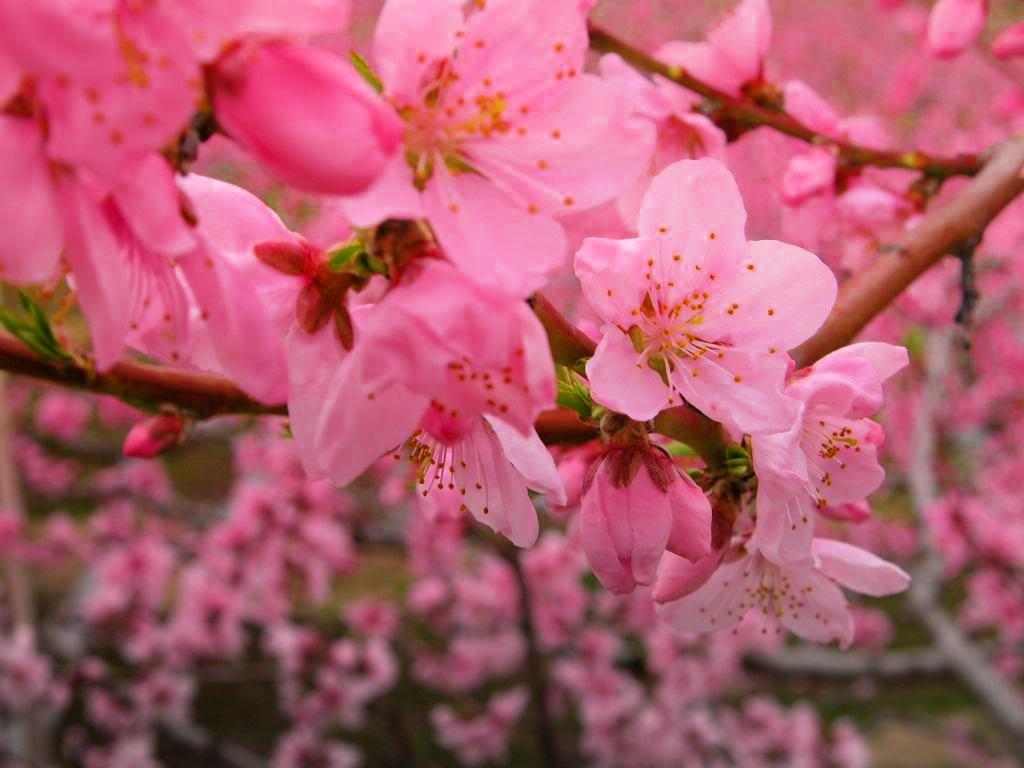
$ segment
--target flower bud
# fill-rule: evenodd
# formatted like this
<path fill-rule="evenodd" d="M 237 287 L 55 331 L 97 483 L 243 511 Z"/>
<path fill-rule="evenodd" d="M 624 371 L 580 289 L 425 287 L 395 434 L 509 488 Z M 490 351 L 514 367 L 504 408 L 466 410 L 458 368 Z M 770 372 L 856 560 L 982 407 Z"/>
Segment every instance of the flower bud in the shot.
<path fill-rule="evenodd" d="M 158 414 L 146 418 L 134 425 L 125 438 L 122 451 L 125 457 L 150 459 L 158 456 L 181 441 L 184 431 L 184 422 L 178 414 Z"/>
<path fill-rule="evenodd" d="M 348 195 L 360 193 L 372 184 L 391 159 L 402 136 L 401 122 L 389 105 L 365 83 L 348 61 L 321 49 L 278 42 L 240 47 L 221 59 L 212 77 L 212 97 L 218 124 L 278 178 L 291 185 L 314 193 Z"/>
<path fill-rule="evenodd" d="M 704 494 L 689 477 L 679 472 L 666 454 L 648 445 L 635 445 L 628 447 L 611 449 L 597 462 L 584 492 L 580 517 L 580 526 L 583 548 L 598 579 L 606 588 L 617 594 L 629 593 L 638 585 L 652 585 L 660 561 L 666 549 L 693 562 L 709 554 L 711 535 L 711 509 Z"/>

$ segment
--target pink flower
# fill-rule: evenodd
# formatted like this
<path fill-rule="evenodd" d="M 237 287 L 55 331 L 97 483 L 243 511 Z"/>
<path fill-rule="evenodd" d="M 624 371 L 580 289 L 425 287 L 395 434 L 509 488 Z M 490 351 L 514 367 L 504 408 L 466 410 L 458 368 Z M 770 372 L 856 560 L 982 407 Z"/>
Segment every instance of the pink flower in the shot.
<path fill-rule="evenodd" d="M 957 56 L 972 44 L 984 29 L 986 23 L 987 7 L 987 0 L 939 0 L 933 7 L 928 20 L 927 37 L 928 48 L 934 55 L 944 58 L 951 58 Z"/>
<path fill-rule="evenodd" d="M 355 70 L 349 62 L 327 51 L 286 43 L 243 46 L 219 60 L 213 80 L 212 98 L 219 124 L 273 174 L 289 184 L 313 192 L 346 195 L 362 192 L 375 180 L 393 155 L 402 137 L 401 121 Z"/>
<path fill-rule="evenodd" d="M 163 148 L 176 138 L 200 103 L 202 78 L 198 64 L 181 29 L 168 18 L 164 4 L 112 2 L 108 0 L 84 0 L 71 7 L 62 0 L 42 0 L 28 4 L 12 0 L 0 1 L 0 51 L 36 83 L 34 94 L 46 111 L 48 154 L 55 160 L 91 171 L 105 181 L 116 181 L 152 152 Z"/>
<path fill-rule="evenodd" d="M 1024 22 L 1019 22 L 1006 28 L 996 37 L 991 46 L 991 50 L 996 57 L 1003 59 L 1024 55 Z"/>
<path fill-rule="evenodd" d="M 651 121 L 657 130 L 657 141 L 648 172 L 644 174 L 618 198 L 617 207 L 624 224 L 634 230 L 642 198 L 655 174 L 669 164 L 681 159 L 709 156 L 718 157 L 723 154 L 726 144 L 726 135 L 713 122 L 695 110 L 700 102 L 700 98 L 670 81 L 657 77 L 653 82 L 626 64 L 618 54 L 608 54 L 601 58 L 600 69 L 603 79 L 622 89 L 633 113 Z"/>
<path fill-rule="evenodd" d="M 0 205 L 0 221 L 11 225 L 0 238 L 0 269 L 8 280 L 28 283 L 49 277 L 61 255 L 71 270 L 71 284 L 90 328 L 97 369 L 106 370 L 116 362 L 127 343 L 175 363 L 188 362 L 229 375 L 256 398 L 273 399 L 281 388 L 272 372 L 283 378 L 279 341 L 270 332 L 260 304 L 238 299 L 247 294 L 240 273 L 211 249 L 202 229 L 194 229 L 194 211 L 179 189 L 170 165 L 154 151 L 128 166 L 116 182 L 102 186 L 91 172 L 58 164 L 48 139 L 44 144 L 42 128 L 32 119 L 2 116 L 0 120 L 0 171 L 10 171 L 4 181 L 25 190 L 25 198 L 6 197 Z M 247 226 L 250 214 L 239 209 L 214 225 L 220 230 Z M 207 346 L 199 350 L 192 337 L 207 330 Z"/>
<path fill-rule="evenodd" d="M 853 117 L 842 119 L 830 104 L 805 83 L 797 79 L 785 83 L 783 87 L 784 106 L 787 112 L 811 130 L 838 141 L 846 141 L 867 146 L 881 148 L 888 144 L 888 138 L 877 121 L 869 117 Z M 781 195 L 784 202 L 790 205 L 799 205 L 815 196 L 829 193 L 833 190 L 837 168 L 837 160 L 834 150 L 828 147 L 813 147 L 794 156 L 790 161 L 781 179 Z"/>
<path fill-rule="evenodd" d="M 643 201 L 638 222 L 639 239 L 617 241 L 588 238 L 576 257 L 576 272 L 591 307 L 606 323 L 595 356 L 586 364 L 594 398 L 603 405 L 641 422 L 652 418 L 661 410 L 683 400 L 739 432 L 770 432 L 790 427 L 796 407 L 782 392 L 789 359 L 785 353 L 816 331 L 833 305 L 837 284 L 831 272 L 816 256 L 797 247 L 774 241 L 746 241 L 744 231 L 746 213 L 734 180 L 722 163 L 707 159 L 677 162 L 655 178 Z"/>
<path fill-rule="evenodd" d="M 666 549 L 693 562 L 709 554 L 711 538 L 711 510 L 707 498 L 691 479 L 676 468 L 668 457 L 655 448 L 613 448 L 602 458 L 583 496 L 580 523 L 583 548 L 598 580 L 614 594 L 630 593 L 636 586 L 653 584 L 658 565 Z"/>
<path fill-rule="evenodd" d="M 656 53 L 656 58 L 670 65 L 681 67 L 694 76 L 731 95 L 738 96 L 744 87 L 760 81 L 763 76 L 764 61 L 772 37 L 772 22 L 770 9 L 767 0 L 741 0 L 707 36 L 707 42 L 694 43 L 674 41 L 666 44 Z"/>
<path fill-rule="evenodd" d="M 494 695 L 487 704 L 485 709 L 478 717 L 467 719 L 460 718 L 449 706 L 440 705 L 431 710 L 430 718 L 440 744 L 454 752 L 462 765 L 473 766 L 488 762 L 502 762 L 507 753 L 509 739 L 528 701 L 528 694 L 525 688 L 514 688 L 506 692 Z"/>
<path fill-rule="evenodd" d="M 449 264 L 435 260 L 422 260 L 417 274 L 390 291 L 377 306 L 357 308 L 355 349 L 348 354 L 337 344 L 326 350 L 316 339 L 294 329 L 288 341 L 292 382 L 289 411 L 298 448 L 310 477 L 329 477 L 339 484 L 348 484 L 385 453 L 406 446 L 425 494 L 435 489 L 459 490 L 465 510 L 519 544 L 532 544 L 539 530 L 527 487 L 554 494 L 556 502 L 565 497 L 553 460 L 532 428 L 538 414 L 553 403 L 555 392 L 554 370 L 543 329 L 524 303 L 504 294 L 475 286 Z"/>
<path fill-rule="evenodd" d="M 780 564 L 808 564 L 816 509 L 859 502 L 879 487 L 885 475 L 875 453 L 884 438 L 878 424 L 866 418 L 882 405 L 882 383 L 908 363 L 905 348 L 873 342 L 850 345 L 821 359 L 810 368 L 795 373 L 785 391 L 799 403 L 799 414 L 786 432 L 752 436 L 753 462 L 758 477 L 757 520 L 753 541 L 766 558 Z"/>
<path fill-rule="evenodd" d="M 447 256 L 475 280 L 522 296 L 536 288 L 564 260 L 565 236 L 554 216 L 595 206 L 616 196 L 636 178 L 649 157 L 653 141 L 652 126 L 625 113 L 617 90 L 582 70 L 588 42 L 585 19 L 579 0 L 491 0 L 464 16 L 462 0 L 388 0 L 380 15 L 374 41 L 375 62 L 387 97 L 405 124 L 404 149 L 396 153 L 389 169 L 366 194 L 349 199 L 345 209 L 355 225 L 368 226 L 389 218 L 428 218 Z"/>
<path fill-rule="evenodd" d="M 677 630 L 685 632 L 710 632 L 732 628 L 750 611 L 758 611 L 765 619 L 764 633 L 773 623 L 778 633 L 784 628 L 805 639 L 825 643 L 836 640 L 846 648 L 854 638 L 854 624 L 849 607 L 839 585 L 875 597 L 898 593 L 906 588 L 911 578 L 901 569 L 866 551 L 840 541 L 817 538 L 812 543 L 812 564 L 804 567 L 788 567 L 774 564 L 750 544 L 736 543 L 727 551 L 721 564 L 708 581 L 688 595 L 658 606 L 659 615 Z"/>

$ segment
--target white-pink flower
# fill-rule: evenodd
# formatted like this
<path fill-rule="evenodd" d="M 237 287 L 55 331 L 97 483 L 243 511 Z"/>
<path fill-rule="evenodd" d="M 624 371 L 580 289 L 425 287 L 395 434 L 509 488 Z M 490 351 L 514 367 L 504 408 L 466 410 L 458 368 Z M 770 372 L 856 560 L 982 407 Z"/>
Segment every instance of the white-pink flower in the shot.
<path fill-rule="evenodd" d="M 750 611 L 758 612 L 765 623 L 764 631 L 774 624 L 778 633 L 786 629 L 805 639 L 825 643 L 836 640 L 845 648 L 853 640 L 854 626 L 848 603 L 839 585 L 861 593 L 878 597 L 900 592 L 908 586 L 910 578 L 902 569 L 860 548 L 835 540 L 819 538 L 812 542 L 813 561 L 810 566 L 788 567 L 774 564 L 748 543 L 739 540 L 725 553 L 721 564 L 705 581 L 691 580 L 690 586 L 700 585 L 683 597 L 658 605 L 659 615 L 677 630 L 688 632 L 711 632 L 733 628 Z M 678 559 L 673 561 L 675 579 L 683 580 L 687 569 L 700 570 L 702 563 L 691 565 Z"/>
<path fill-rule="evenodd" d="M 768 559 L 784 565 L 809 564 L 816 509 L 861 501 L 880 486 L 885 476 L 875 450 L 885 438 L 879 425 L 867 418 L 882 405 L 882 383 L 908 363 L 906 349 L 884 343 L 868 342 L 844 347 L 794 375 L 785 390 L 798 404 L 798 414 L 787 431 L 752 436 L 753 464 L 758 477 L 757 523 L 752 541 Z"/>
<path fill-rule="evenodd" d="M 575 269 L 589 304 L 606 323 L 596 353 L 586 366 L 595 401 L 642 422 L 652 418 L 662 409 L 685 401 L 738 432 L 760 433 L 788 429 L 797 407 L 783 392 L 783 382 L 790 362 L 786 353 L 818 329 L 833 305 L 837 289 L 834 275 L 814 254 L 778 241 L 745 241 L 746 211 L 733 177 L 720 162 L 706 158 L 675 163 L 655 178 L 643 201 L 638 221 L 639 238 L 619 241 L 588 238 L 576 256 Z"/>

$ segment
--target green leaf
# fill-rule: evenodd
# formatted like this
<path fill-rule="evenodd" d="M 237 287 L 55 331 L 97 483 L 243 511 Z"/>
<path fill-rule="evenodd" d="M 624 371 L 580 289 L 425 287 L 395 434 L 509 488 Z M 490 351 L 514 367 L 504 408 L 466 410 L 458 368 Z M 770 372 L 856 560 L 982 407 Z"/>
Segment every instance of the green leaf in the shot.
<path fill-rule="evenodd" d="M 671 441 L 665 448 L 671 456 L 682 457 L 693 457 L 698 455 L 688 444 L 676 441 Z"/>
<path fill-rule="evenodd" d="M 9 309 L 0 307 L 0 323 L 6 330 L 40 356 L 51 360 L 70 361 L 71 357 L 65 352 L 56 336 L 44 311 L 33 299 L 23 292 L 19 290 L 19 301 L 24 314 L 15 313 Z"/>
<path fill-rule="evenodd" d="M 581 418 L 588 419 L 592 417 L 594 406 L 587 383 L 578 373 L 560 364 L 557 368 L 557 394 L 556 401 L 559 406 L 573 410 L 579 414 Z"/>
<path fill-rule="evenodd" d="M 383 84 L 379 78 L 373 71 L 367 62 L 357 52 L 353 51 L 349 55 L 356 70 L 377 93 L 383 93 L 384 88 Z"/>
<path fill-rule="evenodd" d="M 363 244 L 359 242 L 352 242 L 328 253 L 327 268 L 333 272 L 340 272 L 344 271 L 354 263 L 358 256 L 364 252 L 365 248 Z"/>

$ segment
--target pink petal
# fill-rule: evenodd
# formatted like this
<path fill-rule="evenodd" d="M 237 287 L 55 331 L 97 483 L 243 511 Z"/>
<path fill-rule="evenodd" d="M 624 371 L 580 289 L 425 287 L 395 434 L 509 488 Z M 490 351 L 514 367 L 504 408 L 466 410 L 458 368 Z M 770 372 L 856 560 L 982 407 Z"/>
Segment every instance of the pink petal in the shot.
<path fill-rule="evenodd" d="M 466 465 L 465 474 L 460 477 L 468 492 L 463 498 L 465 505 L 477 520 L 504 535 L 517 546 L 529 547 L 536 543 L 539 532 L 539 522 L 537 512 L 529 496 L 527 481 L 504 453 L 503 446 L 490 422 L 478 418 L 476 425 L 462 444 L 454 447 L 453 462 Z M 514 430 L 506 429 L 506 437 L 516 435 Z M 483 491 L 475 490 L 478 485 L 483 486 Z"/>
<path fill-rule="evenodd" d="M 79 185 L 69 179 L 63 179 L 58 186 L 60 204 L 65 226 L 65 249 L 64 256 L 72 271 L 79 304 L 90 328 L 97 370 L 105 371 L 115 363 L 122 352 L 131 317 L 132 305 L 124 299 L 131 294 L 130 271 L 124 268 L 122 251 L 114 233 L 96 201 Z"/>
<path fill-rule="evenodd" d="M 928 21 L 927 38 L 929 50 L 937 56 L 944 58 L 954 57 L 973 44 L 986 26 L 987 0 L 939 0 L 933 7 Z"/>
<path fill-rule="evenodd" d="M 195 236 L 182 217 L 182 202 L 172 169 L 160 155 L 152 153 L 139 162 L 132 170 L 126 173 L 115 188 L 113 196 L 119 210 L 138 239 L 153 251 L 166 255 L 180 254 L 194 247 L 196 241 Z"/>
<path fill-rule="evenodd" d="M 337 33 L 345 27 L 350 11 L 350 0 L 294 0 L 284 4 L 276 0 L 179 0 L 167 10 L 173 15 L 175 23 L 187 31 L 190 40 L 194 42 L 196 53 L 205 62 L 213 61 L 233 41 L 245 36 L 288 37 L 300 37 L 323 33 Z"/>
<path fill-rule="evenodd" d="M 644 275 L 643 265 L 649 254 L 656 252 L 657 242 L 650 238 L 623 240 L 613 240 L 600 238 L 586 238 L 575 257 L 574 269 L 588 303 L 603 320 L 627 328 L 636 323 L 634 312 L 642 303 L 648 289 L 648 282 Z"/>
<path fill-rule="evenodd" d="M 796 206 L 819 194 L 830 193 L 834 186 L 836 170 L 836 156 L 830 149 L 815 147 L 792 158 L 782 176 L 780 191 L 782 199 L 786 204 Z"/>
<path fill-rule="evenodd" d="M 862 360 L 867 362 L 873 370 L 879 385 L 893 376 L 909 364 L 908 350 L 904 347 L 880 342 L 862 342 L 845 346 L 825 356 L 814 364 L 814 371 L 831 370 L 837 362 L 845 360 Z M 881 403 L 872 410 L 864 413 L 861 409 L 851 415 L 856 418 L 874 413 Z"/>
<path fill-rule="evenodd" d="M 909 586 L 910 576 L 898 566 L 888 562 L 861 548 L 837 540 L 817 538 L 813 544 L 813 552 L 820 562 L 819 569 L 826 576 L 855 591 L 875 597 L 880 597 L 902 592 Z"/>
<path fill-rule="evenodd" d="M 194 250 L 178 258 L 177 263 L 188 284 L 206 329 L 203 335 L 210 343 L 216 360 L 196 361 L 229 377 L 251 396 L 266 403 L 283 403 L 287 393 L 287 373 L 283 340 L 262 301 L 251 299 L 251 285 L 243 272 L 202 244 Z"/>
<path fill-rule="evenodd" d="M 721 279 L 726 279 L 735 267 L 736 255 L 744 251 L 746 214 L 742 199 L 733 176 L 721 162 L 710 157 L 696 160 L 682 160 L 668 167 L 655 177 L 644 198 L 638 219 L 638 231 L 641 237 L 659 238 L 662 244 L 662 254 L 678 253 L 692 263 L 702 264 Z"/>
<path fill-rule="evenodd" d="M 328 389 L 346 355 L 344 349 L 334 336 L 333 328 L 329 324 L 316 334 L 309 334 L 293 324 L 286 340 L 287 368 L 289 389 L 288 410 L 291 428 L 299 455 L 310 479 L 327 477 L 331 471 L 314 439 L 319 419 L 327 417 L 323 406 L 328 393 Z"/>
<path fill-rule="evenodd" d="M 672 525 L 666 549 L 695 563 L 711 553 L 711 506 L 705 494 L 688 475 L 682 474 L 669 487 L 668 492 L 672 517 Z"/>
<path fill-rule="evenodd" d="M 757 499 L 757 519 L 752 543 L 764 557 L 776 565 L 794 568 L 806 568 L 812 566 L 811 545 L 815 524 L 815 506 L 805 489 L 805 484 L 797 486 L 784 486 L 769 476 L 759 476 Z"/>
<path fill-rule="evenodd" d="M 796 402 L 785 395 L 782 383 L 789 365 L 786 355 L 752 352 L 741 349 L 723 349 L 721 359 L 716 355 L 707 355 L 687 366 L 679 365 L 669 374 L 670 382 L 686 401 L 714 420 L 720 421 L 735 432 L 753 434 L 782 431 L 791 427 L 797 411 Z"/>
<path fill-rule="evenodd" d="M 15 94 L 18 90 L 21 84 L 22 74 L 21 70 L 7 54 L 0 50 L 0 103 L 6 104 Z"/>
<path fill-rule="evenodd" d="M 680 632 L 704 633 L 725 630 L 738 624 L 750 606 L 746 602 L 748 589 L 759 590 L 760 570 L 751 567 L 752 558 L 748 556 L 727 556 L 704 583 L 692 591 L 692 586 L 704 579 L 707 570 L 717 563 L 717 556 L 713 554 L 689 568 L 686 574 L 682 563 L 673 561 L 670 581 L 665 582 L 666 599 L 658 602 L 657 613 L 667 623 Z M 681 593 L 685 596 L 673 599 L 673 593 Z"/>
<path fill-rule="evenodd" d="M 699 42 L 669 41 L 655 52 L 655 58 L 669 65 L 678 67 L 710 85 L 733 96 L 739 96 L 747 78 L 747 72 L 737 68 L 735 64 L 709 43 Z"/>
<path fill-rule="evenodd" d="M 805 446 L 810 466 L 810 479 L 815 492 L 815 500 L 824 499 L 827 504 L 836 505 L 858 501 L 866 497 L 880 487 L 886 474 L 878 462 L 874 432 L 881 429 L 874 423 L 866 419 L 854 421 L 830 417 L 826 422 L 829 432 L 846 428 L 849 439 L 856 441 L 856 445 L 839 444 L 840 452 L 833 458 L 825 459 L 819 454 L 820 448 L 819 443 L 811 443 Z M 815 415 L 810 413 L 807 418 L 814 419 Z"/>
<path fill-rule="evenodd" d="M 711 552 L 694 563 L 667 550 L 659 566 L 657 580 L 651 593 L 655 603 L 669 603 L 692 593 L 705 584 L 715 572 L 722 560 L 722 552 Z"/>
<path fill-rule="evenodd" d="M 603 335 L 594 355 L 585 366 L 594 400 L 614 411 L 625 414 L 638 421 L 648 421 L 669 405 L 670 391 L 657 372 L 651 369 L 635 350 L 629 338 L 617 326 L 607 325 L 602 329 Z"/>
<path fill-rule="evenodd" d="M 837 133 L 839 121 L 839 116 L 828 102 L 803 81 L 792 80 L 786 82 L 783 87 L 784 104 L 786 111 L 804 125 L 812 130 L 833 138 L 838 138 Z"/>
<path fill-rule="evenodd" d="M 549 503 L 563 506 L 566 502 L 566 492 L 560 475 L 550 452 L 540 439 L 535 430 L 525 437 L 499 419 L 485 416 L 485 420 L 493 432 L 505 457 L 523 478 L 527 487 L 547 495 Z"/>
<path fill-rule="evenodd" d="M 564 232 L 559 224 L 546 216 L 530 213 L 517 207 L 495 185 L 472 173 L 451 173 L 445 168 L 438 168 L 423 195 L 424 210 L 447 256 L 475 282 L 504 290 L 512 295 L 525 296 L 542 286 L 553 271 L 564 263 L 566 245 Z"/>
<path fill-rule="evenodd" d="M 841 647 L 846 648 L 853 639 L 854 624 L 847 601 L 838 586 L 827 577 L 812 569 L 807 570 L 788 569 L 784 571 L 789 581 L 789 592 L 794 598 L 794 602 L 783 601 L 779 609 L 783 615 L 778 617 L 783 626 L 804 639 L 826 644 L 837 639 Z"/>
<path fill-rule="evenodd" d="M 374 39 L 374 64 L 377 74 L 385 84 L 387 95 L 401 104 L 419 103 L 422 97 L 421 88 L 429 78 L 428 73 L 435 71 L 440 61 L 450 58 L 458 42 L 457 34 L 464 25 L 464 0 L 386 0 L 378 18 Z"/>
<path fill-rule="evenodd" d="M 837 293 L 837 281 L 831 270 L 815 255 L 798 247 L 776 241 L 753 241 L 748 244 L 745 258 L 736 271 L 735 278 L 713 295 L 705 312 L 705 320 L 699 330 L 703 338 L 727 339 L 738 347 L 766 352 L 772 349 L 779 353 L 792 349 L 808 338 L 821 326 L 833 307 Z"/>
<path fill-rule="evenodd" d="M 292 398 L 310 397 L 320 406 L 301 444 L 309 447 L 303 459 L 306 469 L 318 477 L 325 475 L 338 485 L 346 485 L 354 480 L 383 455 L 404 443 L 416 428 L 429 403 L 429 398 L 411 391 L 400 384 L 378 387 L 369 384 L 358 342 L 356 348 L 321 386 L 323 394 L 321 398 L 316 391 L 297 390 Z M 294 364 L 301 364 L 301 358 L 293 357 Z M 290 354 L 299 355 L 299 350 L 290 350 Z"/>
<path fill-rule="evenodd" d="M 0 198 L 0 278 L 13 283 L 29 283 L 44 280 L 52 273 L 60 254 L 64 239 L 57 199 L 49 165 L 44 155 L 42 135 L 34 122 L 0 115 L 0 176 L 11 190 L 17 190 L 17 194 L 7 193 Z"/>
<path fill-rule="evenodd" d="M 243 49 L 219 63 L 213 98 L 219 124 L 274 174 L 289 184 L 317 193 L 348 195 L 365 191 L 386 167 L 401 141 L 402 125 L 388 104 L 365 83 L 348 61 L 321 49 L 278 43 Z"/>
<path fill-rule="evenodd" d="M 1024 22 L 1018 22 L 1005 29 L 996 37 L 991 46 L 991 50 L 996 57 L 1003 59 L 1024 55 Z"/>
<path fill-rule="evenodd" d="M 81 42 L 74 65 L 39 82 L 39 96 L 46 106 L 50 126 L 49 153 L 56 158 L 89 168 L 107 181 L 117 181 L 131 165 L 152 152 L 162 150 L 182 132 L 200 101 L 201 72 L 182 33 L 159 10 L 149 5 L 133 9 L 125 9 L 94 20 L 90 34 L 102 37 Z M 66 11 L 50 30 L 44 36 L 48 48 L 65 35 L 79 36 L 81 19 Z M 133 56 L 122 55 L 126 49 L 138 52 Z M 102 42 L 105 48 L 95 49 Z"/>
<path fill-rule="evenodd" d="M 363 193 L 339 199 L 339 204 L 346 217 L 354 226 L 363 227 L 374 226 L 389 218 L 419 219 L 425 217 L 420 192 L 414 187 L 412 171 L 403 153 L 398 152 L 391 160 L 372 184 Z"/>
<path fill-rule="evenodd" d="M 602 56 L 599 62 L 599 70 L 602 78 L 607 82 L 618 87 L 628 100 L 630 110 L 656 121 L 665 120 L 672 112 L 672 108 L 660 89 L 648 78 L 628 64 L 617 54 L 612 53 Z M 676 90 L 683 90 L 676 86 Z"/>
<path fill-rule="evenodd" d="M 517 128 L 525 128 L 524 136 L 516 130 L 467 142 L 466 153 L 471 164 L 508 192 L 523 207 L 559 214 L 590 208 L 613 198 L 623 191 L 648 167 L 655 142 L 655 131 L 649 121 L 631 115 L 625 108 L 625 95 L 597 77 L 584 75 L 574 79 L 557 101 L 544 109 L 534 109 L 525 117 L 517 118 Z M 591 161 L 596 156 L 601 156 L 601 163 Z"/>
<path fill-rule="evenodd" d="M 468 17 L 456 63 L 459 78 L 451 95 L 470 97 L 490 88 L 505 94 L 509 101 L 518 105 L 528 101 L 535 108 L 551 106 L 565 94 L 574 77 L 570 72 L 582 72 L 588 41 L 585 14 L 576 0 L 493 0 Z"/>
<path fill-rule="evenodd" d="M 720 57 L 728 61 L 744 83 L 756 80 L 761 77 L 765 58 L 771 41 L 772 31 L 772 20 L 768 0 L 741 0 L 727 16 L 709 33 L 707 40 Z"/>
<path fill-rule="evenodd" d="M 237 266 L 242 266 L 243 262 L 255 261 L 252 251 L 256 244 L 264 242 L 295 240 L 296 236 L 283 223 L 274 211 L 253 194 L 242 188 L 226 182 L 196 174 L 191 174 L 176 179 L 193 206 L 199 219 L 198 230 L 211 248 L 224 255 Z"/>

